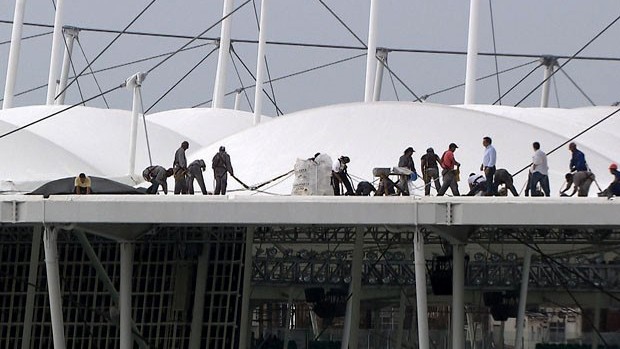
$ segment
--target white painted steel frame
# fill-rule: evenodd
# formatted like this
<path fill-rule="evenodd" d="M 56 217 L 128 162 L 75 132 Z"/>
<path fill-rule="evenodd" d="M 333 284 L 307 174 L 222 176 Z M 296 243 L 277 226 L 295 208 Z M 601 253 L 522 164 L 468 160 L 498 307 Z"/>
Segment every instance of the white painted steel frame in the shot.
<path fill-rule="evenodd" d="M 212 108 L 224 108 L 224 100 L 227 75 L 227 70 L 230 47 L 230 31 L 232 19 L 232 15 L 222 21 L 221 26 L 221 31 L 219 43 L 218 62 L 213 97 Z M 224 0 L 223 7 L 223 13 L 222 17 L 225 17 L 233 11 L 234 0 Z"/>
<path fill-rule="evenodd" d="M 261 120 L 263 96 L 262 97 L 263 89 L 263 83 L 265 79 L 266 61 L 265 62 L 266 39 L 266 28 L 268 5 L 269 0 L 261 0 L 260 22 L 259 27 L 259 38 L 258 42 L 256 82 L 254 106 L 254 125 L 259 124 Z"/>
<path fill-rule="evenodd" d="M 22 36 L 23 22 L 25 10 L 26 0 L 17 0 L 15 4 L 14 16 L 12 29 L 11 42 L 9 50 L 9 56 L 7 66 L 3 104 L 3 109 L 7 109 L 12 108 L 13 105 L 14 91 L 18 67 Z"/>
<path fill-rule="evenodd" d="M 470 12 L 468 38 L 467 59 L 466 69 L 464 103 L 466 105 L 471 104 L 475 104 L 476 84 L 477 63 L 478 55 L 478 32 L 479 24 L 480 0 L 470 0 Z"/>
<path fill-rule="evenodd" d="M 55 19 L 51 52 L 47 91 L 47 105 L 53 105 L 55 99 L 57 84 L 56 82 L 59 77 L 59 72 L 60 68 L 62 51 L 64 46 L 63 33 L 62 33 L 64 9 L 64 0 L 57 0 L 56 3 Z"/>

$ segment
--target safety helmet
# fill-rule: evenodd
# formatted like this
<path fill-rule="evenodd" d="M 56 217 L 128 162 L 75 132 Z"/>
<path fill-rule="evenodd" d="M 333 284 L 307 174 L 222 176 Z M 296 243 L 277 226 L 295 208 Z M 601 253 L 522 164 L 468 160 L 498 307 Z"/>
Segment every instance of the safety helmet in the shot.
<path fill-rule="evenodd" d="M 611 163 L 609 167 L 610 170 L 616 170 L 618 169 L 618 165 L 615 163 Z"/>

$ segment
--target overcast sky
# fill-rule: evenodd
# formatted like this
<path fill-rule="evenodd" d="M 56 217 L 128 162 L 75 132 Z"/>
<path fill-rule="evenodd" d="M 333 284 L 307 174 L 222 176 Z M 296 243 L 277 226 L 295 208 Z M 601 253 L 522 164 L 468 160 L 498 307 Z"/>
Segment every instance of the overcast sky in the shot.
<path fill-rule="evenodd" d="M 497 53 L 571 56 L 620 14 L 618 0 L 505 0 L 492 2 Z M 395 49 L 466 51 L 469 1 L 380 0 L 378 46 Z M 362 101 L 364 94 L 366 57 L 360 57 L 337 65 L 275 82 L 273 87 L 279 108 L 286 113 L 329 104 Z M 318 0 L 271 0 L 266 28 L 269 41 L 355 46 L 362 46 L 327 10 Z M 389 54 L 389 67 L 418 95 L 427 95 L 463 82 L 465 75 L 465 55 L 393 52 Z M 216 22 L 222 15 L 222 0 L 174 1 L 158 0 L 129 30 L 134 31 L 195 36 Z M 150 1 L 109 0 L 103 1 L 65 0 L 65 24 L 84 28 L 122 30 Z M 619 100 L 620 62 L 581 60 L 568 63 L 563 69 L 597 105 L 609 105 Z M 269 44 L 267 54 L 271 76 L 275 78 L 361 54 L 362 50 L 350 49 L 304 48 Z M 189 40 L 128 35 L 124 35 L 92 66 L 95 70 L 175 50 Z M 193 106 L 211 99 L 217 58 L 215 52 L 154 108 L 152 112 Z M 210 45 L 176 55 L 149 75 L 143 89 L 145 109 L 149 107 L 214 47 Z M 51 34 L 23 41 L 16 89 L 17 93 L 44 84 L 48 78 Z M 323 0 L 366 43 L 370 0 Z M 573 107 L 591 105 L 563 73 L 557 73 L 551 96 L 550 106 Z M 580 56 L 620 58 L 620 22 L 616 24 L 583 51 Z M 258 36 L 253 1 L 233 15 L 232 39 L 256 40 Z M 148 70 L 159 62 L 161 58 L 95 74 L 103 90 L 119 84 L 135 72 Z M 53 1 L 31 1 L 27 2 L 25 22 L 54 24 Z M 86 31 L 80 33 L 80 42 L 88 59 L 92 60 L 116 35 Z M 480 52 L 493 52 L 493 44 L 489 0 L 482 0 L 480 19 Z M 514 105 L 542 80 L 543 72 L 540 68 L 502 100 L 503 104 Z M 395 79 L 395 90 L 387 73 L 383 81 L 383 100 L 414 100 L 413 95 Z M 497 79 L 491 78 L 478 83 L 476 103 L 490 104 L 498 99 Z M 233 65 L 229 64 L 227 92 L 254 83 L 240 61 L 235 59 L 241 78 L 240 82 Z M 505 93 L 537 65 L 531 64 L 500 76 L 500 90 Z M 255 74 L 256 44 L 236 43 L 234 47 L 247 67 Z M 131 93 L 126 90 L 117 90 L 106 97 L 111 108 L 131 109 Z M 463 87 L 431 96 L 429 102 L 455 104 L 463 103 Z M 15 106 L 45 103 L 46 88 L 15 98 Z M 495 73 L 495 60 L 488 55 L 479 59 L 478 77 Z M 0 46 L 0 89 L 4 90 L 9 44 Z M 99 93 L 91 75 L 78 79 L 85 98 Z M 499 70 L 507 69 L 536 59 L 498 57 Z M 12 21 L 14 1 L 2 1 L 0 5 L 0 19 Z M 73 58 L 78 73 L 87 65 L 77 44 Z M 77 103 L 81 98 L 75 83 L 69 90 L 66 103 Z M 11 40 L 11 24 L 0 24 L 0 41 Z M 538 106 L 541 92 L 536 91 L 521 106 Z M 22 33 L 26 36 L 52 31 L 46 28 L 26 27 Z M 262 108 L 265 114 L 274 115 L 276 110 L 266 99 Z M 203 36 L 218 37 L 221 29 L 217 26 Z M 226 106 L 232 108 L 235 96 L 226 97 Z M 87 105 L 105 107 L 103 100 L 99 99 Z M 250 110 L 245 100 L 241 109 Z M 235 0 L 235 8 L 245 1 Z M 256 8 L 260 11 L 260 0 L 256 0 Z M 253 103 L 253 88 L 248 99 Z"/>

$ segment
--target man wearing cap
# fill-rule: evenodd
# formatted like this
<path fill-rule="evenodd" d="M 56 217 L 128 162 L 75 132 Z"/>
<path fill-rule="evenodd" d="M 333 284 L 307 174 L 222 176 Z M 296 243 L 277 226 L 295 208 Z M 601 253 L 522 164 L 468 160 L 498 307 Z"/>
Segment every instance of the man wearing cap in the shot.
<path fill-rule="evenodd" d="M 494 177 L 496 170 L 496 151 L 492 144 L 492 139 L 487 136 L 483 138 L 482 144 L 485 148 L 483 160 L 479 170 L 484 171 L 486 182 L 486 187 L 485 191 L 487 196 L 492 196 L 496 194 L 496 188 L 494 185 Z"/>
<path fill-rule="evenodd" d="M 175 183 L 174 194 L 187 194 L 187 162 L 185 152 L 189 147 L 189 143 L 187 141 L 183 141 L 180 146 L 175 153 L 173 164 L 173 168 Z"/>
<path fill-rule="evenodd" d="M 428 196 L 430 195 L 431 180 L 434 181 L 435 189 L 439 192 L 441 185 L 439 179 L 439 170 L 438 165 L 441 161 L 438 155 L 434 153 L 434 149 L 431 147 L 426 150 L 426 154 L 421 157 L 421 168 L 425 185 L 425 195 Z"/>
<path fill-rule="evenodd" d="M 205 160 L 199 159 L 192 162 L 188 167 L 188 177 L 187 182 L 188 192 L 190 195 L 194 195 L 194 179 L 196 179 L 201 189 L 203 195 L 208 195 L 206 188 L 202 172 L 205 171 L 206 167 Z"/>
<path fill-rule="evenodd" d="M 342 156 L 333 162 L 332 169 L 332 184 L 334 191 L 335 196 L 340 196 L 340 183 L 344 184 L 346 191 L 345 195 L 355 195 L 351 184 L 348 178 L 347 171 L 347 165 L 350 161 L 349 156 Z"/>
<path fill-rule="evenodd" d="M 443 196 L 449 187 L 451 189 L 453 196 L 459 196 L 460 194 L 458 188 L 457 176 L 460 169 L 460 163 L 455 160 L 454 153 L 458 147 L 455 143 L 450 143 L 448 150 L 443 153 L 440 164 L 441 164 L 442 170 L 443 184 L 438 193 L 438 196 Z"/>
<path fill-rule="evenodd" d="M 399 158 L 398 167 L 406 168 L 412 172 L 416 172 L 414 162 L 412 158 L 412 154 L 414 153 L 414 149 L 411 146 L 404 150 L 404 154 Z M 408 183 L 409 179 L 409 175 L 399 175 L 399 186 L 401 190 L 401 194 L 405 196 L 410 196 Z"/>
<path fill-rule="evenodd" d="M 613 181 L 609 186 L 609 187 L 599 194 L 599 196 L 605 196 L 609 197 L 616 196 L 620 196 L 620 173 L 618 170 L 618 166 L 616 163 L 612 163 L 609 167 L 610 173 L 614 176 L 614 180 Z"/>
<path fill-rule="evenodd" d="M 214 176 L 216 183 L 214 191 L 214 195 L 226 195 L 227 179 L 227 174 L 229 173 L 234 176 L 233 168 L 232 167 L 230 157 L 227 153 L 224 146 L 220 146 L 218 153 L 216 153 L 212 160 L 212 168 L 214 172 Z"/>

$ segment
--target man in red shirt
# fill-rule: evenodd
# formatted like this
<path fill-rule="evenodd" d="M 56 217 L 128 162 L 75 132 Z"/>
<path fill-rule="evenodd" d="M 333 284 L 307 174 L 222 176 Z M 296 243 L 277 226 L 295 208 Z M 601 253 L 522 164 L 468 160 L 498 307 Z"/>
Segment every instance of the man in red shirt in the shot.
<path fill-rule="evenodd" d="M 460 166 L 459 162 L 455 160 L 454 153 L 458 147 L 455 143 L 451 143 L 448 150 L 443 153 L 440 164 L 442 168 L 443 184 L 438 193 L 438 196 L 443 196 L 449 187 L 451 189 L 453 196 L 459 196 L 458 184 L 457 179 L 457 174 L 459 170 Z"/>

